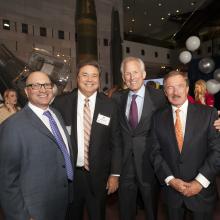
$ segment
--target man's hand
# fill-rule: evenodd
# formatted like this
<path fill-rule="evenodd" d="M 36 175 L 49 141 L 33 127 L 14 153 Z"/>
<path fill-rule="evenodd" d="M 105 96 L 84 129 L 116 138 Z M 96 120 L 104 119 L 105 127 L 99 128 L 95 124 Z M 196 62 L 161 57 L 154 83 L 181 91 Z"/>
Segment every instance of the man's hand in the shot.
<path fill-rule="evenodd" d="M 185 196 L 190 197 L 196 195 L 201 191 L 203 187 L 202 186 L 197 180 L 192 180 L 194 181 L 190 182 L 188 187 L 184 190 L 182 194 Z"/>
<path fill-rule="evenodd" d="M 108 179 L 106 188 L 108 191 L 107 193 L 108 195 L 115 192 L 118 188 L 119 184 L 119 176 L 114 176 L 110 175 Z"/>
<path fill-rule="evenodd" d="M 216 120 L 215 119 L 214 126 L 215 128 L 220 131 L 220 118 Z M 218 111 L 218 115 L 220 115 L 220 111 Z"/>
<path fill-rule="evenodd" d="M 173 178 L 175 179 L 172 179 L 169 181 L 169 185 L 177 191 L 181 193 L 183 193 L 187 188 L 187 186 L 188 188 L 190 184 L 186 182 L 185 182 L 182 180 L 177 178 Z"/>

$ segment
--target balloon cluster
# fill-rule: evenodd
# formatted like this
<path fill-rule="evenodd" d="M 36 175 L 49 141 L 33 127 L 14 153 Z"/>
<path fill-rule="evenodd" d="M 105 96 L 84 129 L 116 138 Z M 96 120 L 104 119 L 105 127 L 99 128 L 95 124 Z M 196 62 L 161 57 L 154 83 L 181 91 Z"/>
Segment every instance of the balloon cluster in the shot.
<path fill-rule="evenodd" d="M 192 54 L 189 51 L 192 51 L 192 52 L 198 49 L 200 45 L 200 39 L 196 36 L 193 36 L 189 37 L 186 41 L 186 48 L 189 50 L 188 52 L 187 50 L 183 51 L 179 54 L 179 60 L 184 64 L 186 64 L 190 62 L 192 58 Z"/>
<path fill-rule="evenodd" d="M 211 79 L 206 82 L 207 89 L 210 94 L 214 94 L 220 91 L 220 68 L 215 70 L 215 63 L 212 58 L 208 57 L 204 58 L 202 58 L 199 62 L 198 67 L 201 72 L 205 74 L 208 74 L 214 71 L 214 75 L 214 79 Z M 196 50 L 200 47 L 200 39 L 196 36 L 190 36 L 186 41 L 186 48 L 189 50 L 182 51 L 179 55 L 179 60 L 184 64 L 186 64 L 190 62 L 192 58 L 192 54 L 190 53 Z"/>

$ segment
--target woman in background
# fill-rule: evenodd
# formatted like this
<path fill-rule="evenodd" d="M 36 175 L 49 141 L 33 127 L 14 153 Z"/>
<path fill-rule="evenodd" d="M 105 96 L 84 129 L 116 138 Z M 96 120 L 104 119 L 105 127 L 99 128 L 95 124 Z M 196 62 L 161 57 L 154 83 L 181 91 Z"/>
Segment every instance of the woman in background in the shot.
<path fill-rule="evenodd" d="M 196 80 L 194 92 L 195 96 L 195 103 L 197 103 L 207 105 L 213 107 L 214 105 L 214 96 L 210 94 L 207 92 L 206 83 L 204 80 L 198 80 L 197 82 Z"/>
<path fill-rule="evenodd" d="M 4 100 L 4 104 L 0 106 L 0 124 L 6 119 L 13 114 L 20 110 L 20 109 L 17 105 L 17 94 L 15 90 L 13 89 L 7 89 L 4 93 L 4 97 L 3 95 Z"/>

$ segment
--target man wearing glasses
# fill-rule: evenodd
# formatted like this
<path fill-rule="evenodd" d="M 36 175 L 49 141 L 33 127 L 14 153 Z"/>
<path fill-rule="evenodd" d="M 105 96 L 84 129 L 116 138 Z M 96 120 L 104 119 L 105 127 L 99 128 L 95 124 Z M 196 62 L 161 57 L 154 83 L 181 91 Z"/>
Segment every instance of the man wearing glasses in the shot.
<path fill-rule="evenodd" d="M 25 91 L 29 102 L 22 110 L 5 121 L 0 127 L 0 202 L 6 219 L 11 220 L 30 220 L 39 219 L 44 220 L 65 219 L 68 204 L 72 202 L 73 163 L 70 139 L 60 115 L 54 109 L 49 108 L 49 104 L 53 98 L 53 85 L 47 75 L 41 72 L 33 72 L 27 77 Z"/>

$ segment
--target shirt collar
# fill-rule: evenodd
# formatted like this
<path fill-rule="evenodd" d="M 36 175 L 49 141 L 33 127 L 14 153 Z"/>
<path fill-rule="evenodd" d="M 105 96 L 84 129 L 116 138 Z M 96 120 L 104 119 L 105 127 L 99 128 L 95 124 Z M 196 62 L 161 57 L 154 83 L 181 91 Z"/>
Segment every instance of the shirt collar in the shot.
<path fill-rule="evenodd" d="M 129 94 L 130 97 L 135 94 L 136 95 L 139 97 L 144 98 L 145 92 L 145 85 L 143 84 L 140 89 L 136 92 L 130 91 Z"/>
<path fill-rule="evenodd" d="M 92 96 L 86 97 L 86 96 L 82 94 L 82 93 L 78 88 L 78 99 L 79 99 L 84 103 L 85 98 L 88 98 L 90 102 L 91 103 L 95 103 L 96 98 L 97 94 L 97 91 L 91 95 Z"/>
<path fill-rule="evenodd" d="M 177 108 L 176 106 L 172 105 L 172 110 L 174 114 L 176 110 L 179 109 L 183 112 L 186 113 L 187 113 L 188 104 L 188 100 L 186 100 L 181 107 Z"/>
<path fill-rule="evenodd" d="M 28 102 L 28 106 L 30 107 L 33 112 L 39 116 L 43 115 L 44 112 L 48 110 L 49 110 L 50 112 L 49 107 L 46 109 L 42 109 L 34 105 L 30 102 Z"/>

